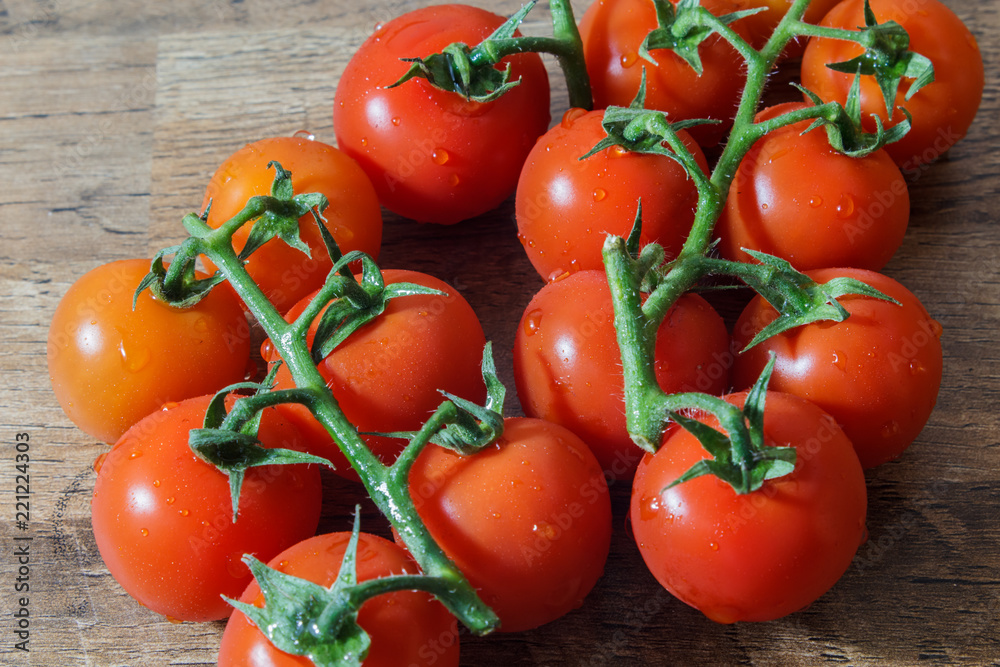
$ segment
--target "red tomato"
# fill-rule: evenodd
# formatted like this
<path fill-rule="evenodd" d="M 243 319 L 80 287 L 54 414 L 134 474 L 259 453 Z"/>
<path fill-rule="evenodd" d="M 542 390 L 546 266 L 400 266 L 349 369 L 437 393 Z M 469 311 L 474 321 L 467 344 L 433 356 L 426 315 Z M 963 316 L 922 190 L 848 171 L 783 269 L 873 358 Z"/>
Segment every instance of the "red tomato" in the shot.
<path fill-rule="evenodd" d="M 852 315 L 842 323 L 819 322 L 792 329 L 763 342 L 735 359 L 733 377 L 736 388 L 750 387 L 763 368 L 771 351 L 778 355 L 769 388 L 794 394 L 813 402 L 836 419 L 854 445 L 863 466 L 869 468 L 898 457 L 921 432 L 935 405 L 942 374 L 941 325 L 931 318 L 919 300 L 897 281 L 875 272 L 847 269 L 827 269 L 808 272 L 812 279 L 822 284 L 837 276 L 853 276 L 899 301 L 902 305 L 863 296 L 842 296 L 839 300 Z M 776 318 L 776 311 L 760 297 L 754 298 L 741 315 L 733 333 L 735 349 L 742 349 L 760 330 Z"/>
<path fill-rule="evenodd" d="M 493 446 L 466 458 L 444 448 L 429 446 L 418 458 L 410 474 L 410 486 L 420 515 L 433 536 L 500 618 L 502 632 L 514 632 L 530 629 L 550 622 L 577 608 L 601 576 L 610 547 L 611 513 L 607 484 L 595 457 L 581 440 L 563 427 L 537 419 L 507 418 L 503 435 Z"/>
<path fill-rule="evenodd" d="M 937 0 L 871 0 L 871 7 L 879 23 L 896 20 L 910 35 L 910 50 L 929 58 L 934 66 L 935 80 L 921 89 L 909 100 L 903 99 L 912 81 L 904 80 L 899 87 L 894 106 L 908 109 L 913 117 L 911 130 L 901 141 L 886 146 L 886 150 L 904 171 L 911 171 L 935 160 L 966 135 L 979 107 L 984 86 L 983 62 L 975 37 L 949 8 Z M 840 40 L 812 38 L 806 48 L 801 64 L 802 84 L 825 100 L 845 101 L 855 75 L 831 71 L 826 64 L 846 61 L 861 55 L 862 49 L 854 43 Z M 861 118 L 867 131 L 875 131 L 874 115 L 878 115 L 888 128 L 903 119 L 904 115 L 897 109 L 889 123 L 882 94 L 873 76 L 864 76 L 861 83 Z M 840 3 L 821 21 L 824 26 L 853 29 L 864 25 L 863 0 L 851 0 Z"/>
<path fill-rule="evenodd" d="M 522 164 L 538 136 L 546 131 L 550 119 L 548 76 L 538 54 L 522 53 L 500 61 L 511 66 L 510 81 L 521 80 L 519 85 L 488 104 L 470 101 L 455 93 L 434 88 L 425 79 L 412 79 L 397 87 L 388 87 L 402 77 L 410 65 L 400 58 L 428 56 L 457 41 L 474 47 L 504 22 L 504 18 L 482 9 L 461 5 L 442 5 L 416 9 L 380 26 L 351 59 L 338 83 L 334 102 L 333 119 L 338 145 L 360 163 L 371 179 L 384 207 L 416 221 L 452 224 L 493 209 L 514 191 Z"/>
<path fill-rule="evenodd" d="M 64 295 L 53 316 L 48 335 L 48 367 L 53 390 L 66 415 L 87 434 L 106 442 L 115 442 L 127 429 L 166 402 L 180 400 L 216 391 L 245 378 L 249 357 L 250 330 L 237 297 L 226 284 L 216 286 L 208 296 L 190 309 L 176 309 L 155 300 L 147 289 L 132 309 L 134 291 L 150 269 L 149 259 L 120 260 L 99 266 L 82 276 Z"/>
<path fill-rule="evenodd" d="M 559 423 L 577 434 L 593 451 L 604 470 L 616 479 L 630 478 L 643 454 L 627 434 L 624 410 L 622 364 L 614 327 L 614 311 L 605 272 L 583 271 L 543 287 L 528 304 L 516 334 L 513 361 L 517 393 L 526 415 Z M 655 354 L 657 379 L 665 392 L 697 391 L 719 395 L 727 388 L 730 362 L 729 335 L 721 316 L 699 295 L 686 294 L 674 305 L 658 331 Z"/>
<path fill-rule="evenodd" d="M 901 244 L 908 226 L 910 207 L 908 189 L 902 173 L 883 149 L 862 158 L 849 157 L 831 149 L 825 130 L 817 129 L 802 135 L 810 123 L 804 121 L 770 133 L 755 143 L 742 161 L 717 226 L 721 255 L 737 261 L 753 261 L 740 249 L 748 248 L 785 258 L 800 270 L 840 266 L 879 270 L 887 263 Z M 806 105 L 789 103 L 765 109 L 757 115 L 759 122 Z"/>
<path fill-rule="evenodd" d="M 745 31 L 752 46 L 759 49 L 763 47 L 774 31 L 778 24 L 792 6 L 794 0 L 735 0 L 741 10 L 751 9 L 762 7 L 764 11 L 741 19 L 738 24 Z M 811 0 L 804 13 L 802 20 L 809 23 L 818 23 L 832 7 L 837 4 L 840 0 Z M 791 56 L 800 56 L 805 45 L 804 41 L 792 41 L 786 46 L 785 54 Z"/>
<path fill-rule="evenodd" d="M 745 80 L 745 68 L 739 55 L 729 44 L 716 35 L 709 37 L 699 48 L 703 69 L 701 77 L 682 59 L 671 51 L 660 49 L 650 51 L 657 64 L 648 63 L 638 55 L 640 46 L 648 34 L 657 27 L 655 8 L 650 0 L 599 0 L 591 5 L 581 19 L 580 30 L 596 107 L 628 106 L 638 91 L 643 70 L 647 73 L 646 107 L 666 111 L 671 121 L 700 118 L 708 118 L 723 121 L 721 125 L 707 125 L 691 128 L 690 133 L 701 146 L 716 145 L 725 134 L 735 114 Z M 702 5 L 717 15 L 741 8 L 731 0 L 703 0 Z M 732 26 L 738 33 L 742 30 L 738 23 Z"/>
<path fill-rule="evenodd" d="M 321 506 L 321 484 L 318 466 L 294 465 L 256 467 L 247 470 L 240 495 L 238 520 L 233 522 L 229 478 L 196 456 L 188 445 L 189 431 L 202 426 L 210 395 L 163 407 L 133 426 L 95 466 L 98 471 L 91 507 L 93 529 L 99 551 L 110 573 L 132 597 L 155 612 L 183 621 L 209 621 L 227 617 L 232 609 L 219 595 L 236 596 L 250 583 L 251 573 L 240 560 L 246 552 L 266 561 L 285 548 L 316 533 Z M 275 408 L 265 409 L 258 437 L 265 446 L 301 450 L 304 446 L 300 435 Z"/>
<path fill-rule="evenodd" d="M 415 666 L 456 667 L 459 663 L 459 640 L 456 620 L 445 608 L 428 594 L 412 591 L 401 591 L 368 599 L 359 610 L 358 623 L 369 635 L 371 642 L 369 653 L 362 663 L 365 667 L 384 667 Z M 230 618 L 222 638 L 218 661 L 219 667 L 314 667 L 306 657 L 294 656 L 277 649 L 242 612 L 237 611 Z M 351 533 L 342 532 L 316 536 L 294 545 L 272 559 L 269 566 L 286 574 L 305 579 L 329 588 L 336 581 Z M 389 541 L 376 536 L 360 533 L 356 561 L 358 582 L 406 572 L 414 575 L 420 571 L 406 551 Z M 245 603 L 265 607 L 265 600 L 257 583 L 253 581 L 240 598 Z"/>
<path fill-rule="evenodd" d="M 382 316 L 357 330 L 317 366 L 348 420 L 361 431 L 389 432 L 418 430 L 443 401 L 442 390 L 481 404 L 487 395 L 481 369 L 485 337 L 481 326 L 469 303 L 453 288 L 435 277 L 414 271 L 383 270 L 385 283 L 412 282 L 444 291 L 447 295 L 421 295 L 400 297 L 390 300 Z M 281 406 L 306 435 L 310 451 L 333 462 L 341 475 L 356 480 L 357 475 L 325 429 L 303 405 L 291 404 Z M 389 463 L 401 449 L 403 441 L 376 436 L 363 436 L 373 451 Z M 284 364 L 276 377 L 276 389 L 294 387 L 294 380 Z M 286 316 L 290 322 L 306 307 L 311 295 L 291 309 Z M 265 343 L 265 358 L 274 356 Z M 309 333 L 310 344 L 316 326 Z"/>
<path fill-rule="evenodd" d="M 647 455 L 639 465 L 633 487 L 630 515 L 632 529 L 644 561 L 658 581 L 675 596 L 719 623 L 776 619 L 806 607 L 833 586 L 848 567 L 865 536 L 866 494 L 864 475 L 850 442 L 832 418 L 810 403 L 796 397 L 769 391 L 766 398 L 764 429 L 765 445 L 796 447 L 796 468 L 788 475 L 768 481 L 758 490 L 741 496 L 730 485 L 713 476 L 703 476 L 666 488 L 699 460 L 711 457 L 695 437 L 683 429 L 675 429 L 655 455 Z M 745 393 L 726 399 L 741 406 Z M 700 420 L 718 429 L 715 417 L 704 417 Z"/>
<path fill-rule="evenodd" d="M 583 160 L 578 160 L 607 135 L 602 126 L 604 111 L 585 112 L 581 109 L 569 109 L 559 124 L 542 136 L 529 155 L 521 173 L 516 196 L 516 214 L 520 240 L 533 265 L 543 279 L 552 280 L 579 270 L 604 268 L 601 252 L 607 233 L 627 237 L 635 220 L 638 199 L 643 203 L 642 243 L 657 242 L 663 245 L 669 257 L 677 256 L 693 222 L 699 192 L 679 163 L 666 156 L 629 152 L 619 147 L 608 148 Z M 708 168 L 701 150 L 683 130 L 681 136 L 704 170 Z"/>
<path fill-rule="evenodd" d="M 266 165 L 275 160 L 291 173 L 295 194 L 317 192 L 326 196 L 330 203 L 324 214 L 327 226 L 343 253 L 358 250 L 377 258 L 380 248 L 382 232 L 381 210 L 372 184 L 357 164 L 337 148 L 309 138 L 295 136 L 267 138 L 247 145 L 226 159 L 213 176 L 206 191 L 203 207 L 212 204 L 208 219 L 209 226 L 216 228 L 241 211 L 251 197 L 270 194 L 276 171 Z M 307 294 L 319 288 L 333 266 L 312 213 L 300 219 L 300 236 L 311 249 L 311 258 L 279 239 L 272 239 L 252 255 L 246 265 L 249 273 L 279 311 L 283 312 Z M 243 250 L 252 225 L 245 225 L 234 236 L 234 245 L 237 251 Z M 214 272 L 215 266 L 206 259 L 206 266 Z"/>

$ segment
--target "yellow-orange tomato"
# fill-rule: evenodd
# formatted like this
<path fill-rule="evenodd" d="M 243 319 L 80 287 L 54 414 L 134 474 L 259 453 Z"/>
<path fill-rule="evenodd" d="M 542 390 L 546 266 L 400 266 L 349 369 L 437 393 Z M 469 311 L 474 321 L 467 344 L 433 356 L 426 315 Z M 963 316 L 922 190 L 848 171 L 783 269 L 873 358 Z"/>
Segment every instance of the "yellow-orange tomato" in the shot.
<path fill-rule="evenodd" d="M 139 297 L 133 310 L 133 293 L 150 268 L 150 260 L 134 259 L 106 263 L 85 274 L 68 290 L 54 313 L 48 336 L 48 365 L 53 391 L 66 414 L 80 429 L 105 442 L 115 442 L 127 429 L 163 404 L 213 392 L 245 378 L 249 357 L 250 330 L 238 299 L 227 284 L 217 285 L 207 297 L 189 309 L 176 309 L 158 301 L 146 290 Z"/>
<path fill-rule="evenodd" d="M 358 249 L 376 258 L 380 248 L 382 232 L 381 210 L 372 184 L 356 162 L 334 147 L 305 136 L 267 138 L 248 145 L 227 158 L 212 178 L 206 191 L 204 206 L 211 205 L 207 223 L 215 229 L 240 211 L 251 197 L 270 194 L 275 172 L 267 165 L 274 160 L 290 171 L 295 194 L 318 192 L 326 196 L 330 203 L 324 214 L 327 226 L 343 253 Z M 300 221 L 301 238 L 311 249 L 311 258 L 280 239 L 272 239 L 252 255 L 247 263 L 247 271 L 281 313 L 322 285 L 332 265 L 312 215 L 306 215 Z M 246 224 L 233 237 L 236 250 L 242 250 L 252 227 Z"/>

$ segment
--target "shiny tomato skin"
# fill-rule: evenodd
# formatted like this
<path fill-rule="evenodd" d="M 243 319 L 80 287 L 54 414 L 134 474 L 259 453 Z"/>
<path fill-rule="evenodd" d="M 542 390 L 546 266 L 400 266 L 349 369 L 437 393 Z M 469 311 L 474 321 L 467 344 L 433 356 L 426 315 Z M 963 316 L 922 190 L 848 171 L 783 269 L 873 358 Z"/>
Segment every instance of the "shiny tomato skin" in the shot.
<path fill-rule="evenodd" d="M 215 229 L 241 211 L 251 197 L 270 194 L 275 172 L 268 164 L 274 160 L 290 171 L 295 194 L 318 192 L 328 197 L 329 205 L 324 212 L 325 223 L 343 253 L 358 250 L 377 258 L 380 249 L 382 233 L 381 209 L 374 189 L 367 176 L 355 162 L 335 147 L 304 136 L 266 138 L 247 145 L 228 157 L 220 166 L 210 181 L 205 194 L 203 209 L 211 202 L 207 223 Z M 311 251 L 310 257 L 279 239 L 272 239 L 252 255 L 246 265 L 248 272 L 281 313 L 303 297 L 321 286 L 333 266 L 312 213 L 300 218 L 300 235 Z M 234 235 L 234 246 L 238 252 L 245 246 L 251 227 L 248 223 Z M 206 259 L 206 266 L 214 272 L 215 266 Z"/>
<path fill-rule="evenodd" d="M 849 440 L 830 417 L 810 403 L 794 396 L 768 391 L 763 425 L 767 445 L 796 447 L 796 467 L 789 475 L 766 482 L 758 491 L 739 496 L 732 487 L 713 476 L 704 476 L 666 488 L 698 461 L 710 456 L 692 434 L 675 428 L 655 455 L 646 455 L 638 468 L 633 486 L 630 513 L 632 531 L 647 566 L 659 582 L 674 595 L 718 623 L 773 620 L 806 607 L 833 586 L 849 566 L 865 536 L 866 494 L 864 474 Z M 731 402 L 742 405 L 744 394 L 727 397 Z M 718 429 L 714 416 L 699 419 Z"/>
<path fill-rule="evenodd" d="M 691 128 L 690 133 L 699 144 L 706 147 L 716 145 L 725 134 L 735 114 L 745 79 L 745 69 L 737 51 L 715 34 L 704 41 L 699 50 L 704 71 L 700 77 L 683 59 L 672 52 L 660 49 L 651 51 L 656 66 L 638 56 L 639 47 L 650 31 L 657 27 L 654 4 L 646 0 L 596 0 L 586 11 L 580 21 L 580 31 L 596 107 L 629 106 L 639 89 L 643 68 L 647 76 L 645 107 L 666 112 L 670 121 L 707 118 L 723 122 Z M 704 0 L 701 4 L 717 15 L 739 9 L 738 4 L 729 0 Z M 733 24 L 734 31 L 743 31 L 738 24 Z"/>
<path fill-rule="evenodd" d="M 643 454 L 626 433 L 622 364 L 614 326 L 614 311 L 604 271 L 583 271 L 544 286 L 531 300 L 522 317 L 516 334 L 513 361 L 517 394 L 526 415 L 556 422 L 574 432 L 591 448 L 605 472 L 616 479 L 630 479 Z M 670 311 L 658 332 L 655 352 L 657 380 L 666 393 L 693 391 L 721 395 L 729 386 L 729 334 L 722 318 L 703 298 L 693 293 L 682 296 Z"/>
<path fill-rule="evenodd" d="M 738 356 L 733 365 L 733 384 L 740 389 L 751 385 L 766 362 L 769 352 L 777 353 L 776 365 L 768 387 L 793 394 L 813 402 L 836 419 L 854 445 L 863 466 L 869 468 L 897 458 L 921 432 L 935 405 L 942 374 L 941 325 L 931 318 L 916 296 L 896 281 L 882 274 L 854 269 L 823 269 L 807 273 L 820 284 L 838 276 L 853 276 L 899 301 L 902 305 L 855 295 L 838 299 L 851 314 L 843 323 L 823 322 L 810 324 L 779 334 Z M 740 350 L 777 315 L 772 307 L 756 296 L 740 315 L 733 332 L 735 350 Z"/>
<path fill-rule="evenodd" d="M 240 558 L 249 552 L 266 561 L 285 548 L 316 533 L 322 501 L 320 475 L 317 465 L 267 466 L 247 470 L 241 491 L 238 518 L 234 524 L 228 478 L 193 453 L 188 444 L 189 430 L 201 427 L 211 395 L 164 406 L 132 427 L 94 468 L 98 470 L 91 507 L 93 529 L 99 551 L 110 573 L 133 598 L 155 612 L 176 620 L 201 622 L 226 618 L 233 609 L 219 596 L 235 597 L 247 586 L 252 576 Z M 264 412 L 258 437 L 264 446 L 303 449 L 301 434 L 272 407 Z"/>
<path fill-rule="evenodd" d="M 903 99 L 912 80 L 906 79 L 899 85 L 892 121 L 888 120 L 883 96 L 873 76 L 864 76 L 861 83 L 861 119 L 866 130 L 875 131 L 874 115 L 879 116 L 888 128 L 904 118 L 898 107 L 906 108 L 913 117 L 911 131 L 901 140 L 886 146 L 886 150 L 903 171 L 912 172 L 939 158 L 953 145 L 965 136 L 978 110 L 984 87 L 984 72 L 982 56 L 974 36 L 950 8 L 937 0 L 872 0 L 871 7 L 879 23 L 896 20 L 910 35 L 910 50 L 929 58 L 934 66 L 935 80 L 920 90 L 909 100 Z M 812 37 L 802 57 L 801 76 L 803 85 L 825 101 L 845 102 L 854 76 L 830 70 L 827 64 L 850 60 L 861 53 L 860 47 L 846 41 Z M 836 5 L 824 18 L 821 25 L 849 29 L 864 25 L 863 0 L 852 0 Z"/>
<path fill-rule="evenodd" d="M 560 122 L 541 137 L 529 154 L 518 183 L 515 206 L 520 240 L 533 266 L 544 280 L 552 280 L 579 270 L 603 269 L 602 247 L 608 233 L 627 237 L 633 226 L 639 198 L 643 204 L 642 245 L 654 241 L 663 245 L 669 258 L 677 255 L 692 225 L 698 197 L 697 189 L 680 164 L 666 156 L 628 152 L 619 147 L 610 147 L 583 160 L 579 160 L 607 135 L 602 125 L 604 112 L 569 109 Z M 708 168 L 702 151 L 686 132 L 681 131 L 682 138 L 704 170 Z"/>
<path fill-rule="evenodd" d="M 360 431 L 387 432 L 417 430 L 445 399 L 442 390 L 481 404 L 487 395 L 481 369 L 485 336 L 474 310 L 455 288 L 430 275 L 415 271 L 387 269 L 382 273 L 386 283 L 411 282 L 441 290 L 446 295 L 423 295 L 399 297 L 390 301 L 382 315 L 356 331 L 317 366 L 347 418 Z M 339 474 L 349 479 L 359 479 L 353 469 L 325 429 L 303 405 L 291 404 L 282 407 L 306 436 L 310 451 L 333 462 Z M 366 434 L 364 438 L 374 452 L 387 462 L 393 460 L 405 441 Z M 295 382 L 284 364 L 276 376 L 276 389 L 292 388 Z M 290 310 L 286 317 L 291 322 L 308 304 L 311 294 Z M 265 342 L 265 358 L 273 355 Z M 308 336 L 311 345 L 315 324 Z"/>
<path fill-rule="evenodd" d="M 359 610 L 358 622 L 371 638 L 371 647 L 362 664 L 366 667 L 430 666 L 455 667 L 459 664 L 459 639 L 456 619 L 440 603 L 427 594 L 414 591 L 402 591 L 375 597 L 365 602 Z M 230 618 L 222 637 L 218 661 L 219 667 L 312 667 L 313 663 L 304 657 L 291 655 L 276 648 L 242 612 L 237 611 Z M 272 559 L 269 566 L 287 574 L 311 581 L 328 588 L 335 583 L 351 533 L 340 532 L 315 536 L 293 545 Z M 392 542 L 370 534 L 360 533 L 356 561 L 359 582 L 401 573 L 415 574 L 420 571 L 407 552 Z M 254 580 L 240 596 L 240 601 L 262 607 L 267 605 L 258 585 Z"/>
<path fill-rule="evenodd" d="M 332 117 L 339 146 L 359 163 L 372 180 L 382 205 L 399 215 L 422 222 L 453 224 L 493 209 L 514 191 L 522 163 L 539 135 L 545 132 L 550 121 L 548 77 L 541 60 L 536 53 L 524 53 L 502 60 L 511 66 L 510 80 L 522 82 L 495 101 L 484 103 L 467 100 L 459 94 L 434 88 L 424 79 L 412 79 L 397 87 L 391 87 L 410 67 L 401 58 L 428 56 L 457 41 L 474 47 L 504 22 L 504 18 L 486 10 L 464 5 L 451 4 L 418 8 L 378 27 L 349 62 L 337 86 Z"/>
<path fill-rule="evenodd" d="M 861 158 L 848 157 L 831 149 L 825 130 L 819 129 L 803 134 L 810 124 L 805 121 L 772 132 L 756 142 L 741 163 L 717 226 L 720 253 L 726 258 L 741 261 L 753 261 L 742 249 L 747 248 L 778 256 L 789 261 L 799 270 L 846 266 L 877 271 L 884 267 L 902 243 L 909 222 L 910 204 L 908 188 L 902 173 L 885 151 L 880 150 Z M 765 109 L 757 115 L 758 123 L 804 106 L 796 103 L 786 103 Z"/>
<path fill-rule="evenodd" d="M 610 547 L 611 513 L 607 482 L 593 454 L 579 438 L 559 425 L 531 418 L 506 418 L 503 436 L 494 444 L 475 455 L 463 457 L 438 446 L 429 446 L 418 458 L 410 474 L 410 485 L 419 513 L 434 538 L 501 619 L 500 632 L 515 632 L 531 629 L 554 620 L 580 606 L 601 575 Z"/>
<path fill-rule="evenodd" d="M 226 283 L 218 286 L 203 300 L 189 309 L 175 309 L 154 299 L 148 290 L 141 294 L 133 311 L 133 293 L 151 267 L 148 259 L 118 260 L 96 267 L 79 278 L 63 296 L 53 315 L 48 334 L 47 354 L 49 374 L 54 393 L 67 416 L 83 431 L 105 442 L 113 443 L 131 426 L 167 401 L 178 401 L 218 390 L 245 378 L 250 354 L 250 330 L 238 299 Z"/>

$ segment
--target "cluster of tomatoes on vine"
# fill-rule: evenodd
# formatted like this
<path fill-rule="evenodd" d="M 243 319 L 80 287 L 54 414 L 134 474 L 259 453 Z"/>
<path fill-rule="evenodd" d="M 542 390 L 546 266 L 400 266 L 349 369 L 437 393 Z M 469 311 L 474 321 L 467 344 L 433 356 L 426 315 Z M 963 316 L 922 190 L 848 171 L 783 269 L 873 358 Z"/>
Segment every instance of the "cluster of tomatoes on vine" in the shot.
<path fill-rule="evenodd" d="M 612 535 L 608 480 L 633 480 L 630 520 L 650 572 L 676 596 L 718 622 L 776 619 L 812 603 L 844 574 L 865 534 L 866 495 L 863 470 L 894 459 L 917 437 L 934 408 L 941 375 L 940 327 L 908 289 L 880 272 L 901 244 L 910 217 L 906 172 L 925 168 L 967 132 L 979 104 L 984 78 L 975 39 L 938 0 L 802 1 L 766 0 L 598 0 L 576 25 L 569 2 L 552 1 L 553 37 L 524 37 L 516 30 L 531 4 L 508 20 L 472 6 L 448 5 L 419 9 L 377 27 L 343 72 L 333 103 L 337 148 L 305 136 L 266 138 L 228 157 L 208 185 L 202 213 L 184 218 L 191 239 L 148 260 L 125 260 L 97 267 L 72 286 L 54 315 L 49 337 L 49 368 L 56 397 L 74 424 L 114 447 L 98 460 L 92 512 L 96 542 L 111 573 L 130 595 L 157 613 L 188 622 L 230 618 L 219 664 L 245 664 L 248 654 L 265 655 L 274 664 L 458 664 L 457 617 L 475 632 L 527 630 L 578 608 L 602 574 Z M 453 287 L 426 273 L 376 267 L 384 208 L 422 223 L 455 224 L 493 209 L 513 193 L 520 242 L 544 283 L 517 323 L 513 373 L 525 418 L 501 418 L 503 394 L 474 308 Z M 397 543 L 355 530 L 319 536 L 322 464 L 363 485 L 392 524 Z M 758 108 L 768 75 L 800 57 L 803 101 Z M 730 330 L 703 293 L 735 279 L 758 292 Z M 572 106 L 550 130 L 549 78 L 538 52 L 555 54 L 566 75 Z M 266 378 L 250 349 L 260 328 Z"/>

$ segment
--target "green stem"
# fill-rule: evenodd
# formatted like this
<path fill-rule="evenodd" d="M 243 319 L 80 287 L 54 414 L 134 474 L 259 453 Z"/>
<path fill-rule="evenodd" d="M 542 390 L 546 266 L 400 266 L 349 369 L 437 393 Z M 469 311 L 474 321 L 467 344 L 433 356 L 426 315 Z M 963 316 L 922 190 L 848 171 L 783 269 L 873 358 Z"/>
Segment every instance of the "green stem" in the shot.
<path fill-rule="evenodd" d="M 508 56 L 528 52 L 547 53 L 555 56 L 566 78 L 571 106 L 589 109 L 593 109 L 593 100 L 589 77 L 585 63 L 582 42 L 569 0 L 551 0 L 550 5 L 553 24 L 553 37 L 522 36 L 505 39 L 488 40 L 472 49 L 469 55 L 470 60 L 474 65 L 493 64 Z"/>
<path fill-rule="evenodd" d="M 464 576 L 436 543 L 417 512 L 408 487 L 408 479 L 395 475 L 371 452 L 354 427 L 343 413 L 312 360 L 303 333 L 304 319 L 289 325 L 249 275 L 243 263 L 232 248 L 231 231 L 241 226 L 231 220 L 203 240 L 202 250 L 220 270 L 257 319 L 288 367 L 297 387 L 300 396 L 333 438 L 358 474 L 372 500 L 399 533 L 424 573 L 450 581 L 449 594 L 441 600 L 462 623 L 478 634 L 488 633 L 497 627 L 498 620 L 495 614 L 480 598 Z M 336 281 L 328 281 L 331 291 Z M 243 218 L 249 206 L 238 216 Z"/>

